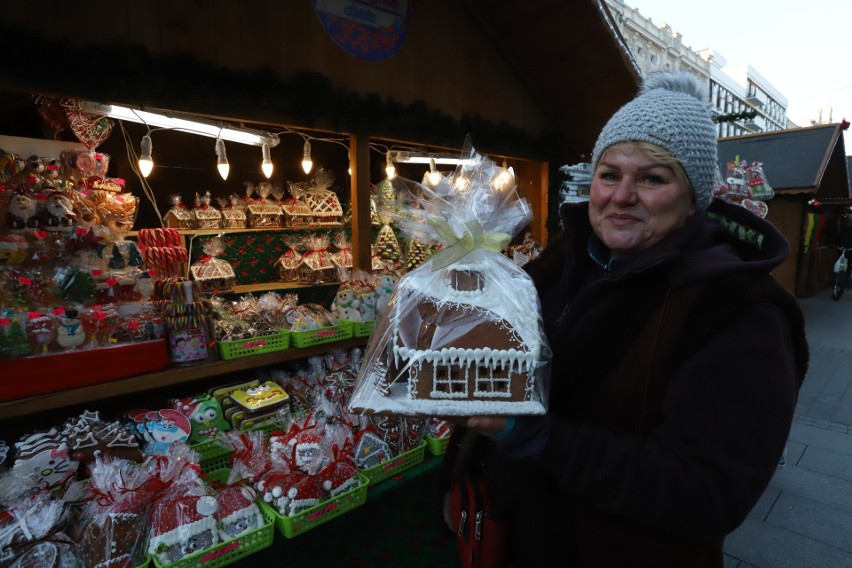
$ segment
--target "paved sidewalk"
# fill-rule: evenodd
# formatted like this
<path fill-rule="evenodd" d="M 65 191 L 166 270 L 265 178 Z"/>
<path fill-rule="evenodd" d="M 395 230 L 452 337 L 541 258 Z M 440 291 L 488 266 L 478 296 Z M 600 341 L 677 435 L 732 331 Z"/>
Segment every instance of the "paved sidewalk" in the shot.
<path fill-rule="evenodd" d="M 779 468 L 765 493 L 743 524 L 727 538 L 725 546 L 725 568 L 852 568 L 852 289 L 836 302 L 831 299 L 829 288 L 809 298 L 801 298 L 811 351 L 810 368 L 802 388 L 783 466 Z"/>

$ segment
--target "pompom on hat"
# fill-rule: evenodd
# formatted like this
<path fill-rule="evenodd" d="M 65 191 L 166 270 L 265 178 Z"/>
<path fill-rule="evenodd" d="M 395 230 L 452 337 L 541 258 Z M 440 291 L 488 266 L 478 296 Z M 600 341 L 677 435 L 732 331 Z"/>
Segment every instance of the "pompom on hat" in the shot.
<path fill-rule="evenodd" d="M 710 203 L 719 179 L 718 150 L 716 128 L 711 116 L 706 89 L 694 74 L 688 72 L 659 71 L 648 76 L 634 99 L 623 106 L 611 117 L 602 130 L 594 147 L 591 165 L 594 172 L 605 150 L 620 142 L 647 142 L 664 148 L 682 165 L 693 188 L 696 207 L 704 210 Z"/>

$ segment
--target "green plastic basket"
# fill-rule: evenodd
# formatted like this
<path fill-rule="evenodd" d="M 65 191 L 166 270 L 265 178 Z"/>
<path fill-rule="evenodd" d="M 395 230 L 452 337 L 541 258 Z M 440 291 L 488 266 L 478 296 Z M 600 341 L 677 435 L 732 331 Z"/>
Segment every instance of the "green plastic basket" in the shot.
<path fill-rule="evenodd" d="M 217 484 L 226 485 L 232 468 L 226 466 L 225 467 L 214 469 L 204 473 L 203 477 L 209 482 L 207 484 L 215 487 Z"/>
<path fill-rule="evenodd" d="M 236 359 L 271 352 L 283 350 L 289 348 L 289 330 L 281 329 L 278 334 L 261 336 L 239 340 L 217 342 L 219 347 L 220 354 L 222 359 L 229 360 Z"/>
<path fill-rule="evenodd" d="M 353 333 L 353 337 L 369 337 L 374 329 L 375 320 L 372 320 L 361 322 L 345 320 L 340 320 L 343 322 L 352 325 Z"/>
<path fill-rule="evenodd" d="M 171 564 L 160 564 L 156 557 L 152 558 L 154 567 L 161 568 L 167 566 L 171 568 L 218 568 L 226 566 L 268 547 L 273 543 L 275 523 L 275 519 L 260 501 L 258 504 L 265 521 L 264 525 L 237 537 L 220 543 L 215 546 L 199 552 Z"/>
<path fill-rule="evenodd" d="M 403 471 L 423 462 L 425 458 L 425 450 L 427 446 L 427 441 L 423 440 L 417 447 L 394 458 L 376 465 L 370 468 L 359 470 L 369 478 L 370 484 L 374 485 Z"/>
<path fill-rule="evenodd" d="M 283 516 L 265 502 L 261 502 L 264 513 L 274 516 L 278 530 L 282 534 L 287 538 L 293 538 L 303 533 L 338 517 L 366 503 L 369 480 L 364 474 L 358 473 L 360 485 L 333 498 L 322 502 L 294 516 Z"/>
<path fill-rule="evenodd" d="M 337 325 L 324 327 L 311 330 L 301 331 L 290 331 L 291 343 L 296 347 L 302 348 L 320 344 L 330 343 L 353 337 L 353 328 L 350 322 L 345 322 Z"/>
<path fill-rule="evenodd" d="M 443 455 L 446 451 L 449 443 L 450 437 L 448 436 L 442 438 L 438 438 L 427 435 L 424 437 L 427 444 L 427 450 L 431 455 L 438 456 Z"/>
<path fill-rule="evenodd" d="M 211 440 L 189 446 L 200 454 L 200 465 L 203 473 L 208 473 L 215 470 L 229 467 L 232 448 L 228 447 L 218 440 Z"/>

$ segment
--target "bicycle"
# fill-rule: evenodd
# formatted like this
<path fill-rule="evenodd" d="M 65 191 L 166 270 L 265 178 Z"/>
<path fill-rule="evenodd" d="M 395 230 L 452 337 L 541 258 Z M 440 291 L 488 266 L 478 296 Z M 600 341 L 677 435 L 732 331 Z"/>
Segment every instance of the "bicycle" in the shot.
<path fill-rule="evenodd" d="M 846 252 L 851 249 L 847 247 L 840 246 L 836 247 L 841 251 L 839 256 L 834 265 L 835 278 L 832 293 L 832 299 L 836 301 L 844 294 L 846 285 L 849 278 L 847 273 L 848 265 L 848 260 L 846 256 Z"/>

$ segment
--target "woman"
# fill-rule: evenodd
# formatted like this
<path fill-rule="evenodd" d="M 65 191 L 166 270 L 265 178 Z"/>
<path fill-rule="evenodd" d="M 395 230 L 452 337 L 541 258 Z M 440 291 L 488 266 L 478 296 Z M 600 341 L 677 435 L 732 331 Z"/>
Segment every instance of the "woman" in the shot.
<path fill-rule="evenodd" d="M 711 198 L 718 176 L 717 137 L 700 82 L 692 74 L 668 72 L 650 76 L 634 99 L 619 110 L 603 128 L 592 154 L 593 177 L 588 204 L 563 204 L 560 213 L 565 231 L 554 238 L 538 260 L 528 265 L 540 295 L 545 328 L 553 353 L 548 414 L 541 417 L 472 417 L 461 422 L 457 435 L 456 470 L 482 465 L 501 515 L 509 524 L 509 562 L 516 568 L 558 565 L 576 567 L 722 567 L 724 537 L 742 522 L 766 487 L 782 455 L 808 359 L 803 317 L 796 300 L 769 275 L 789 254 L 789 244 L 773 226 L 742 207 Z"/>

